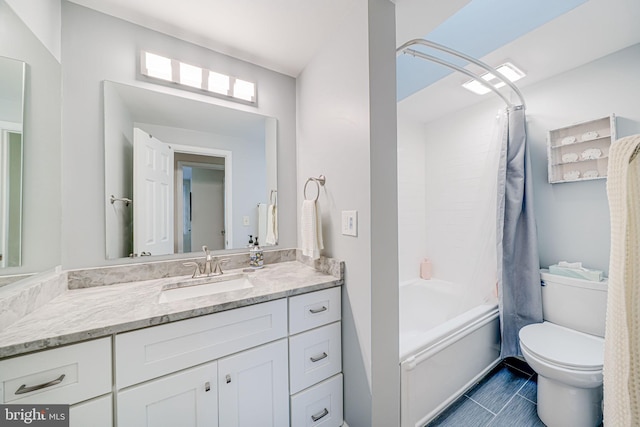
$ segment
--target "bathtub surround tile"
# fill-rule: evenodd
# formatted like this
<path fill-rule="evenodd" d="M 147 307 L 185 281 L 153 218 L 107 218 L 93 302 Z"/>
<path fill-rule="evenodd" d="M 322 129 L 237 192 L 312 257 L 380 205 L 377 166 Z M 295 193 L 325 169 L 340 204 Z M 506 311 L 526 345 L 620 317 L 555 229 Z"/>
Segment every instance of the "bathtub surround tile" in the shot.
<path fill-rule="evenodd" d="M 488 424 L 488 427 L 545 427 L 544 423 L 538 418 L 536 404 L 518 395 L 515 395 L 512 400 L 495 418 L 492 422 Z"/>
<path fill-rule="evenodd" d="M 493 371 L 491 376 L 484 379 L 476 386 L 464 395 L 496 414 L 499 413 L 502 409 L 527 381 L 531 376 L 507 365 L 501 364 L 498 369 Z"/>
<path fill-rule="evenodd" d="M 449 408 L 428 425 L 431 427 L 481 427 L 486 426 L 494 418 L 493 414 L 478 404 L 467 398 L 463 398 L 458 400 Z"/>
<path fill-rule="evenodd" d="M 457 400 L 425 427 L 445 426 L 466 427 L 478 426 L 485 427 L 545 427 L 537 415 L 537 391 L 536 376 L 526 362 L 507 360 L 502 362 L 468 392 Z"/>

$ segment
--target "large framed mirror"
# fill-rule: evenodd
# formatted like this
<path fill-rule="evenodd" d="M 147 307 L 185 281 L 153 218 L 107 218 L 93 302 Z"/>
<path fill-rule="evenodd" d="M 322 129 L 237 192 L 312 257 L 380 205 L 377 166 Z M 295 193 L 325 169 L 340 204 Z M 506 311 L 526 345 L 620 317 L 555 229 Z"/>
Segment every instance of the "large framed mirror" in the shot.
<path fill-rule="evenodd" d="M 246 248 L 251 237 L 258 240 L 261 246 L 276 245 L 277 238 L 277 122 L 274 118 L 139 87 L 104 81 L 104 101 L 106 259 L 148 255 L 152 256 L 202 251 L 202 245 L 216 251 Z"/>
<path fill-rule="evenodd" d="M 9 267 L 19 267 L 22 263 L 22 200 L 23 178 L 23 129 L 25 80 L 26 64 L 21 61 L 0 56 L 0 268 Z"/>

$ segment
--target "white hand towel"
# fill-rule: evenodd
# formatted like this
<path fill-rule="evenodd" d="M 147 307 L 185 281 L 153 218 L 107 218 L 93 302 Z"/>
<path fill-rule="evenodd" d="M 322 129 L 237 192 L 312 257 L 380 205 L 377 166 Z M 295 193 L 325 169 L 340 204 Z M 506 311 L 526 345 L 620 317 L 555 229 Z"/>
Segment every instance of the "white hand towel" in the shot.
<path fill-rule="evenodd" d="M 276 245 L 278 236 L 277 219 L 277 206 L 273 204 L 270 204 L 267 209 L 267 231 L 266 235 L 265 244 Z"/>
<path fill-rule="evenodd" d="M 302 205 L 301 228 L 301 243 L 303 255 L 316 259 L 320 258 L 320 252 L 323 248 L 322 229 L 321 218 L 318 206 L 314 200 L 304 200 Z"/>

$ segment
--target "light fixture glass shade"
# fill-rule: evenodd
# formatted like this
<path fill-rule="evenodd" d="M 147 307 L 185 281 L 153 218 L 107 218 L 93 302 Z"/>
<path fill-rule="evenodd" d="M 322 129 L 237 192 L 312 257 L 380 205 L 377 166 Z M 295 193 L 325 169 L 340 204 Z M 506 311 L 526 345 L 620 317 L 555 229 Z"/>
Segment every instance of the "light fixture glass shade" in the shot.
<path fill-rule="evenodd" d="M 202 87 L 202 68 L 180 62 L 180 84 L 181 84 L 201 89 Z"/>
<path fill-rule="evenodd" d="M 146 70 L 146 74 L 150 77 L 158 78 L 163 80 L 172 81 L 172 72 L 171 59 L 158 55 L 147 52 L 144 52 L 144 63 Z"/>
<path fill-rule="evenodd" d="M 234 84 L 233 93 L 233 97 L 244 100 L 249 101 L 253 101 L 255 96 L 255 84 L 251 82 L 245 81 L 240 79 L 236 79 Z"/>
<path fill-rule="evenodd" d="M 208 84 L 208 90 L 212 92 L 224 95 L 229 95 L 230 80 L 229 76 L 211 71 L 209 71 Z"/>
<path fill-rule="evenodd" d="M 256 104 L 256 83 L 240 79 L 204 68 L 192 65 L 173 59 L 150 53 L 143 50 L 140 55 L 141 60 L 140 73 L 145 76 L 163 80 L 182 86 L 186 86 L 202 90 L 211 95 L 221 95 L 225 97 Z"/>

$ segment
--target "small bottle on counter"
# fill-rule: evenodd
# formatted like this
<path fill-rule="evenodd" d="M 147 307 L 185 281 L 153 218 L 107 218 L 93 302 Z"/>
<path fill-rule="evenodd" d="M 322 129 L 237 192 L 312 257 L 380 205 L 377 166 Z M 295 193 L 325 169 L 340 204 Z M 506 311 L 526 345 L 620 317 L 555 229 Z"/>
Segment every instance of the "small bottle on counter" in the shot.
<path fill-rule="evenodd" d="M 253 246 L 250 250 L 250 266 L 255 269 L 263 268 L 264 264 L 264 256 L 262 248 L 259 245 L 258 238 L 256 235 L 255 241 Z"/>
<path fill-rule="evenodd" d="M 427 280 L 431 279 L 432 275 L 432 265 L 431 261 L 427 258 L 424 258 L 421 263 L 420 266 L 420 277 L 423 279 Z"/>

